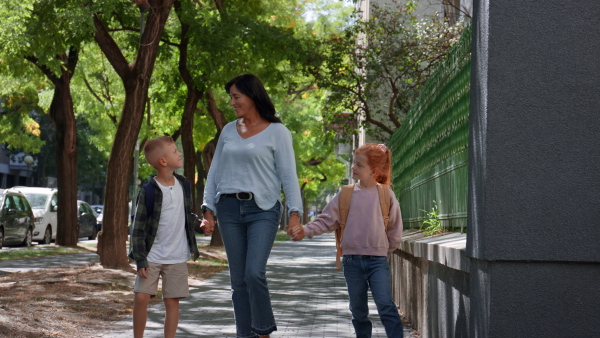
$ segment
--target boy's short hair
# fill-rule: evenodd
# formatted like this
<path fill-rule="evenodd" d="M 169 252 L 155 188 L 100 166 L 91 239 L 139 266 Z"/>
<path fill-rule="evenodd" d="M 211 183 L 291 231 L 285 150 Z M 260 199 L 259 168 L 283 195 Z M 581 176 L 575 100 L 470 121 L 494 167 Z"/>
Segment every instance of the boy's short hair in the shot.
<path fill-rule="evenodd" d="M 173 144 L 174 142 L 173 138 L 169 136 L 160 136 L 147 141 L 144 147 L 144 154 L 147 162 L 155 168 L 157 168 L 159 158 L 164 155 L 164 147 L 167 145 Z"/>

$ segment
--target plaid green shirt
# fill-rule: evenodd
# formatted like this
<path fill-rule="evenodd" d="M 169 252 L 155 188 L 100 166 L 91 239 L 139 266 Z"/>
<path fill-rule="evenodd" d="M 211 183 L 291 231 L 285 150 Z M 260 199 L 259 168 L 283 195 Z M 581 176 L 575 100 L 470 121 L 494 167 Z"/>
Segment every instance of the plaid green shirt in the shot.
<path fill-rule="evenodd" d="M 146 192 L 144 188 L 140 189 L 137 199 L 136 211 L 131 232 L 129 257 L 136 261 L 137 270 L 148 266 L 147 256 L 155 239 L 158 229 L 162 205 L 162 192 L 152 176 L 150 181 L 154 186 L 154 206 L 153 215 L 149 217 L 145 202 L 146 196 Z M 185 225 L 188 245 L 194 261 L 199 257 L 199 253 L 194 231 L 193 226 L 193 222 L 195 217 L 191 212 L 192 201 L 191 194 L 189 190 L 189 184 L 184 176 L 174 174 L 183 188 L 184 192 Z"/>

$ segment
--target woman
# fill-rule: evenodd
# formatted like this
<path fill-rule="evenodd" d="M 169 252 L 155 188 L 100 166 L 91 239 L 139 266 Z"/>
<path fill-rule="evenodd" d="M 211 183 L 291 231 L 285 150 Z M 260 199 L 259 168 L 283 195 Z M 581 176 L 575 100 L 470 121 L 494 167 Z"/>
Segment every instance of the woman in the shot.
<path fill-rule="evenodd" d="M 274 107 L 261 81 L 251 73 L 233 78 L 224 86 L 231 99 L 229 104 L 234 107 L 237 120 L 226 125 L 220 136 L 207 179 L 202 207 L 205 225 L 211 230 L 214 226 L 214 216 L 218 216 L 220 229 L 228 259 L 237 337 L 268 337 L 276 328 L 266 277 L 266 265 L 277 231 L 282 210 L 280 195 L 282 185 L 286 197 L 290 227 L 299 225 L 302 205 L 296 170 L 291 134 L 276 116 Z"/>

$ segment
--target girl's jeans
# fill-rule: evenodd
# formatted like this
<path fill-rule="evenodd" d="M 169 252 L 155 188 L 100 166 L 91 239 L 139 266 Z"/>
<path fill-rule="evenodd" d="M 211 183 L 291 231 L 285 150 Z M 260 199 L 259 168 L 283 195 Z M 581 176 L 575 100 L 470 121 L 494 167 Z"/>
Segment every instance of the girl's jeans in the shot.
<path fill-rule="evenodd" d="M 216 206 L 219 227 L 228 258 L 234 313 L 236 323 L 237 337 L 255 337 L 259 335 L 266 335 L 277 330 L 273 313 L 266 277 L 266 264 L 272 248 L 279 223 L 280 215 L 280 202 L 269 210 L 263 210 L 258 207 L 254 200 L 239 200 L 235 197 L 229 196 L 221 196 Z"/>
<path fill-rule="evenodd" d="M 349 295 L 350 305 L 350 310 L 352 314 L 352 322 L 354 326 L 357 338 L 370 338 L 372 333 L 372 324 L 368 316 L 369 312 L 368 307 L 368 289 L 370 288 L 374 300 L 381 320 L 385 328 L 388 337 L 399 338 L 403 337 L 403 326 L 396 305 L 392 299 L 389 265 L 385 256 L 344 255 L 342 260 L 343 266 L 343 270 Z"/>

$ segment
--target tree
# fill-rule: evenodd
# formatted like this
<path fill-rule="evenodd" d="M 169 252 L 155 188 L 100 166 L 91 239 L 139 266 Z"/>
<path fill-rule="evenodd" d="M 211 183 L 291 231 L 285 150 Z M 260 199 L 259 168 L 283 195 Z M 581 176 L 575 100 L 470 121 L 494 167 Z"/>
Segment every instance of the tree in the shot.
<path fill-rule="evenodd" d="M 40 124 L 33 118 L 44 113 L 42 109 L 38 104 L 38 99 L 37 90 L 35 87 L 35 80 L 25 77 L 23 82 L 23 79 L 7 77 L 6 78 L 6 85 L 1 89 L 0 98 L 0 143 L 6 143 L 10 148 L 20 150 L 26 153 L 35 154 L 39 152 L 44 143 L 40 137 L 41 135 Z"/>
<path fill-rule="evenodd" d="M 335 133 L 331 130 L 326 130 L 321 114 L 323 101 L 328 93 L 313 86 L 309 86 L 301 90 L 287 93 L 284 103 L 280 101 L 279 109 L 282 119 L 291 132 L 293 137 L 294 149 L 297 161 L 297 170 L 301 191 L 304 210 L 304 223 L 308 222 L 308 212 L 309 204 L 315 203 L 321 191 L 330 189 L 334 187 L 338 187 L 345 173 L 345 165 L 336 158 L 334 153 Z"/>
<path fill-rule="evenodd" d="M 228 118 L 218 105 L 229 101 L 222 98 L 223 84 L 232 77 L 250 69 L 254 72 L 266 75 L 261 77 L 264 81 L 280 83 L 284 75 L 290 72 L 281 65 L 287 62 L 295 62 L 302 53 L 298 50 L 297 38 L 289 25 L 273 24 L 277 20 L 281 20 L 279 13 L 285 13 L 283 23 L 289 18 L 289 2 L 277 3 L 258 3 L 250 7 L 245 1 L 218 2 L 203 4 L 186 1 L 176 1 L 174 7 L 180 23 L 180 30 L 173 27 L 167 28 L 167 34 L 163 40 L 170 46 L 175 47 L 178 63 L 177 68 L 185 86 L 186 95 L 180 128 L 173 135 L 181 135 L 185 161 L 185 175 L 194 183 L 194 168 L 198 171 L 198 187 L 193 191 L 198 191 L 197 208 L 201 200 L 205 176 L 209 169 L 218 137 Z M 214 124 L 215 136 L 208 141 L 195 142 L 193 130 L 195 126 L 194 120 L 203 111 L 207 112 Z M 213 235 L 211 245 L 221 245 L 218 228 Z M 200 144 L 200 148 L 202 153 L 195 157 L 195 150 Z M 199 109 L 198 104 L 203 104 L 205 109 Z M 219 93 L 216 98 L 213 93 L 216 89 Z M 231 68 L 230 64 L 235 64 L 239 68 Z M 232 113 L 229 119 L 235 118 Z M 220 45 L 213 42 L 221 41 Z M 197 156 L 200 160 L 195 162 Z"/>
<path fill-rule="evenodd" d="M 105 184 L 107 155 L 99 148 L 95 141 L 97 136 L 91 127 L 90 120 L 81 115 L 76 116 L 78 147 L 78 176 L 77 178 L 78 186 L 83 190 L 91 191 L 100 196 L 103 196 Z"/>
<path fill-rule="evenodd" d="M 92 165 L 104 159 L 94 157 L 96 150 L 104 155 L 110 152 L 107 168 L 104 229 L 99 241 L 100 262 L 107 267 L 128 267 L 125 251 L 128 187 L 136 158 L 131 157 L 139 140 L 165 133 L 181 138 L 186 158 L 185 175 L 194 181 L 193 164 L 195 159 L 200 192 L 210 161 L 211 151 L 225 122 L 234 118 L 233 112 L 227 108 L 228 99 L 223 91 L 223 83 L 242 72 L 252 72 L 261 77 L 282 113 L 295 101 L 296 94 L 314 87 L 311 80 L 298 78 L 299 65 L 305 62 L 309 44 L 303 40 L 313 40 L 313 32 L 301 21 L 302 1 L 209 1 L 203 2 L 183 0 L 177 2 L 176 11 L 166 25 L 172 2 L 144 1 L 72 1 L 44 2 L 9 0 L 0 17 L 0 42 L 0 71 L 23 81 L 36 75 L 45 83 L 32 85 L 28 96 L 36 91 L 41 98 L 50 92 L 54 100 L 47 106 L 57 130 L 58 174 L 60 187 L 64 203 L 75 206 L 77 188 L 75 166 L 78 151 L 87 159 L 82 165 Z M 88 139 L 79 142 L 97 148 L 90 152 L 76 149 L 75 114 Z M 315 181 L 336 176 L 320 169 L 307 172 L 308 180 L 305 191 L 311 193 Z M 76 234 L 75 210 L 58 206 L 72 225 L 63 233 Z M 25 125 L 35 132 L 35 126 L 21 110 L 13 126 Z M 324 155 L 318 158 L 303 160 L 315 169 L 328 157 Z M 2 99 L 15 104 L 20 88 Z M 139 169 L 143 176 L 151 171 L 143 160 Z M 9 134 L 16 146 L 21 135 Z M 312 113 L 318 115 L 320 102 L 314 104 Z M 318 141 L 305 144 L 316 149 Z M 310 117 L 309 122 L 323 123 Z M 40 140 L 34 137 L 31 146 Z M 78 239 L 70 238 L 74 246 Z M 320 129 L 311 125 L 310 130 Z"/>
<path fill-rule="evenodd" d="M 58 216 L 61 222 L 57 230 L 56 243 L 60 245 L 77 246 L 77 169 L 76 127 L 70 86 L 79 57 L 79 47 L 83 39 L 89 36 L 89 28 L 85 25 L 74 24 L 70 18 L 79 10 L 79 3 L 64 1 L 56 3 L 12 0 L 5 3 L 5 9 L 1 12 L 2 32 L 0 36 L 3 43 L 0 51 L 5 59 L 3 61 L 10 65 L 9 70 L 15 75 L 22 74 L 24 65 L 20 60 L 27 60 L 44 74 L 54 88 L 53 98 L 48 111 L 50 118 L 56 129 L 57 149 L 56 153 L 58 188 L 61 192 L 58 201 Z"/>
<path fill-rule="evenodd" d="M 389 6 L 381 7 L 374 4 L 368 21 L 358 20 L 340 34 L 333 34 L 313 47 L 319 53 L 313 53 L 313 60 L 305 70 L 315 77 L 320 87 L 330 89 L 331 93 L 326 104 L 328 114 L 327 118 L 331 123 L 352 125 L 351 120 L 344 120 L 350 112 L 353 120 L 358 120 L 365 126 L 372 136 L 382 141 L 387 140 L 401 124 L 404 118 L 428 77 L 458 39 L 462 31 L 462 22 L 452 25 L 437 17 L 428 18 L 418 21 L 415 15 L 416 4 L 412 1 L 403 4 L 396 2 Z M 350 134 L 356 132 L 350 128 L 345 131 Z"/>
<path fill-rule="evenodd" d="M 128 180 L 133 170 L 133 154 L 137 141 L 148 97 L 148 90 L 163 30 L 174 0 L 151 0 L 139 2 L 140 15 L 145 19 L 145 23 L 142 27 L 139 42 L 139 46 L 135 52 L 127 51 L 136 57 L 132 62 L 128 61 L 126 56 L 110 33 L 111 25 L 119 26 L 119 19 L 123 17 L 112 17 L 118 15 L 113 8 L 106 8 L 106 12 L 99 8 L 94 8 L 93 21 L 96 31 L 94 37 L 98 45 L 122 81 L 125 93 L 125 100 L 121 116 L 116 132 L 107 169 L 106 195 L 111 197 L 105 200 L 105 212 L 102 235 L 98 238 L 98 249 L 101 264 L 108 268 L 128 268 L 129 266 L 124 244 L 127 236 L 125 221 L 128 217 Z M 132 8 L 125 8 L 126 13 Z"/>

